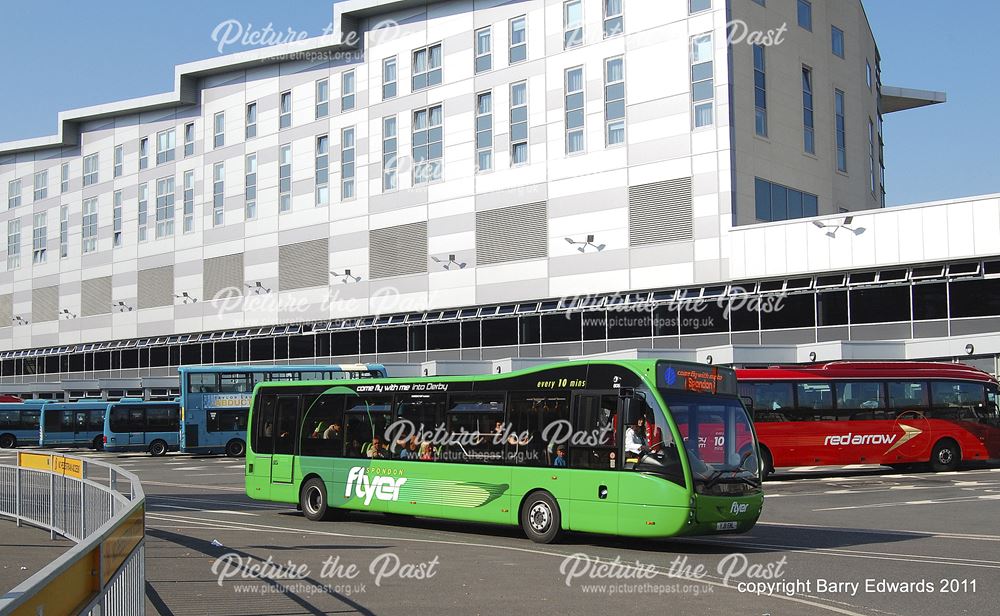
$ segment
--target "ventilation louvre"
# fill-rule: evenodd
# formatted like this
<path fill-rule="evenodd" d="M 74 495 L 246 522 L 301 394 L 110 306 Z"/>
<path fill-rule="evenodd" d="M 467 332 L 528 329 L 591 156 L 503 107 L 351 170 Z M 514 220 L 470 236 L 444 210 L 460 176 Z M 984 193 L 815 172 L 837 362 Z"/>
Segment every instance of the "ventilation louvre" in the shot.
<path fill-rule="evenodd" d="M 173 265 L 138 271 L 138 309 L 161 307 L 173 305 L 174 285 L 174 278 Z"/>
<path fill-rule="evenodd" d="M 0 327 L 9 327 L 12 325 L 13 313 L 13 298 L 12 294 L 8 294 L 4 295 L 0 295 Z"/>
<path fill-rule="evenodd" d="M 59 286 L 50 286 L 32 290 L 32 306 L 31 319 L 35 322 L 41 322 L 58 320 Z"/>
<path fill-rule="evenodd" d="M 693 240 L 692 182 L 690 176 L 676 179 L 629 187 L 629 226 L 630 246 L 636 246 L 688 240 Z"/>
<path fill-rule="evenodd" d="M 203 298 L 207 301 L 230 298 L 242 295 L 244 287 L 244 253 L 239 253 L 206 259 L 203 265 Z"/>
<path fill-rule="evenodd" d="M 520 260 L 546 258 L 548 244 L 547 203 L 543 201 L 477 212 L 476 217 L 476 245 L 477 265 L 487 265 Z"/>
<path fill-rule="evenodd" d="M 372 230 L 369 234 L 369 250 L 370 278 L 375 279 L 386 278 L 395 276 L 427 273 L 428 248 L 427 223 L 423 221 L 385 228 Z"/>
<path fill-rule="evenodd" d="M 304 242 L 279 246 L 279 291 L 283 291 L 322 286 L 327 286 L 329 282 L 329 260 L 328 237 Z"/>
<path fill-rule="evenodd" d="M 111 313 L 112 295 L 112 278 L 108 276 L 81 281 L 81 317 L 87 317 Z"/>

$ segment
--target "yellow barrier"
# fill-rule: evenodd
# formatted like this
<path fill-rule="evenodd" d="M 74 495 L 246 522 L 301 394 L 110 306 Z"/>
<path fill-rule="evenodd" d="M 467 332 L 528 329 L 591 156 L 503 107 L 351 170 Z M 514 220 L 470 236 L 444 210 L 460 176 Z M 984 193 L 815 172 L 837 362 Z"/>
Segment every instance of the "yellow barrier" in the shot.
<path fill-rule="evenodd" d="M 73 477 L 79 479 L 83 479 L 83 462 L 79 460 L 51 454 L 41 454 L 29 452 L 18 452 L 18 465 L 24 468 L 36 469 Z"/>

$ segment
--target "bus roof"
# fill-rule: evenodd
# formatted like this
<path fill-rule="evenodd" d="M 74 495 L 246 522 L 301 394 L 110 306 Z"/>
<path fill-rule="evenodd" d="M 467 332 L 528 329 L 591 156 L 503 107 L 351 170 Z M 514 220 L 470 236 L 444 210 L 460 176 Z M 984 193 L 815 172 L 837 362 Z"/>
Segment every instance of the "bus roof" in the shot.
<path fill-rule="evenodd" d="M 51 401 L 45 405 L 46 410 L 62 410 L 85 409 L 106 408 L 110 402 L 105 400 L 95 399 L 91 400 L 80 400 L 71 402 L 61 401 Z"/>
<path fill-rule="evenodd" d="M 742 381 L 753 380 L 819 380 L 853 378 L 864 379 L 952 379 L 997 383 L 992 375 L 976 368 L 964 364 L 944 362 L 854 361 L 835 361 L 808 365 L 776 366 L 765 368 L 737 369 L 737 378 Z"/>
<path fill-rule="evenodd" d="M 297 372 L 343 371 L 341 372 L 376 370 L 386 370 L 382 364 L 360 364 L 353 364 L 301 365 L 231 365 L 219 366 L 215 365 L 209 366 L 200 365 L 196 366 L 185 366 L 177 368 L 180 373 L 248 373 Z"/>

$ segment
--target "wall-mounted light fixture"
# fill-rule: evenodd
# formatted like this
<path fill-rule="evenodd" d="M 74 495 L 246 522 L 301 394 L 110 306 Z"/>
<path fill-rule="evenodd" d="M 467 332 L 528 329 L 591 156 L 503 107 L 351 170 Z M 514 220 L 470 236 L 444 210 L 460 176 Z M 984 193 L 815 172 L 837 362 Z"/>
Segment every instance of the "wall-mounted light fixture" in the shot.
<path fill-rule="evenodd" d="M 570 237 L 566 237 L 565 239 L 568 243 L 577 247 L 577 251 L 583 253 L 590 247 L 594 248 L 596 252 L 601 252 L 606 248 L 606 244 L 595 244 L 595 234 L 588 234 L 585 241 L 577 241 Z"/>
<path fill-rule="evenodd" d="M 134 311 L 134 307 L 128 305 L 123 301 L 119 301 L 111 306 L 112 308 L 118 312 L 129 312 Z"/>
<path fill-rule="evenodd" d="M 713 361 L 713 356 L 709 354 L 709 355 L 706 356 L 706 362 L 708 365 L 712 365 Z"/>
<path fill-rule="evenodd" d="M 21 316 L 19 315 L 15 315 L 12 319 L 12 323 L 16 324 L 17 325 L 28 325 L 29 321 Z"/>
<path fill-rule="evenodd" d="M 197 298 L 190 296 L 188 292 L 183 292 L 179 295 L 175 294 L 174 297 L 178 299 L 181 299 L 183 304 L 195 303 L 199 300 Z"/>
<path fill-rule="evenodd" d="M 73 319 L 77 318 L 77 315 L 64 308 L 59 314 L 59 319 Z"/>
<path fill-rule="evenodd" d="M 852 227 L 853 220 L 853 216 L 846 216 L 841 223 L 834 223 L 828 224 L 822 221 L 813 221 L 813 225 L 822 230 L 827 230 L 825 234 L 829 237 L 832 238 L 836 237 L 837 232 L 842 228 L 852 233 L 856 236 L 863 234 L 866 230 L 864 227 Z"/>
<path fill-rule="evenodd" d="M 974 345 L 970 343 L 965 346 L 965 352 L 969 355 L 973 355 L 975 351 L 975 349 Z"/>
<path fill-rule="evenodd" d="M 815 362 L 817 357 L 817 354 L 813 351 L 809 353 L 809 358 L 810 362 Z"/>
<path fill-rule="evenodd" d="M 343 274 L 340 274 L 334 271 L 330 271 L 330 274 L 337 278 L 341 278 L 341 282 L 345 284 L 361 282 L 362 278 L 351 273 L 351 269 L 347 268 L 349 269 L 345 269 Z"/>
<path fill-rule="evenodd" d="M 270 294 L 271 290 L 270 288 L 264 287 L 260 281 L 255 281 L 254 284 L 245 284 L 245 287 L 250 290 L 250 292 L 257 295 Z"/>
<path fill-rule="evenodd" d="M 467 266 L 467 262 L 457 262 L 455 254 L 449 254 L 447 261 L 436 256 L 431 256 L 431 258 L 435 263 L 442 264 L 443 269 L 447 270 L 451 270 L 453 265 L 459 269 L 463 269 Z"/>

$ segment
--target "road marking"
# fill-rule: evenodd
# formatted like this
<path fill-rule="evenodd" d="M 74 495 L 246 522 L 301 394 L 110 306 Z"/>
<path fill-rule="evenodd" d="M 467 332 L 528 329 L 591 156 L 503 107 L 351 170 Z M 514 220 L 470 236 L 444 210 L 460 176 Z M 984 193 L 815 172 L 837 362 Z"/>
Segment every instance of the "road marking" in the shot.
<path fill-rule="evenodd" d="M 152 494 L 154 495 L 147 495 L 147 500 L 161 500 L 174 501 L 188 503 L 205 503 L 230 506 L 241 505 L 264 509 L 271 509 L 287 511 L 289 507 L 280 505 L 250 500 L 249 498 L 244 502 L 235 503 L 231 501 L 226 501 L 203 498 L 195 498 L 183 496 L 163 496 Z"/>
<path fill-rule="evenodd" d="M 233 487 L 210 485 L 212 486 L 202 485 L 197 485 L 178 483 L 154 481 L 142 481 L 143 485 L 156 485 L 170 487 L 217 490 L 245 493 L 245 488 L 239 487 Z"/>
<path fill-rule="evenodd" d="M 258 517 L 258 514 L 243 512 L 239 512 L 231 510 L 213 509 L 213 510 L 179 506 L 175 505 L 161 504 L 155 504 L 151 507 L 164 508 L 193 511 L 209 514 L 224 514 L 246 516 Z"/>
<path fill-rule="evenodd" d="M 814 512 L 883 508 L 892 507 L 916 505 L 929 505 L 952 504 L 968 502 L 973 502 L 982 499 L 993 499 L 1000 495 L 987 495 L 983 496 L 966 496 L 932 500 L 919 500 L 899 502 L 880 503 L 813 509 Z"/>
<path fill-rule="evenodd" d="M 560 558 L 564 560 L 572 554 L 537 549 L 470 542 L 400 537 L 388 537 L 384 535 L 361 535 L 285 527 L 241 522 L 235 525 L 244 527 L 231 529 L 248 531 L 259 530 L 269 530 L 283 532 L 293 531 L 302 534 L 312 534 L 324 536 L 345 537 L 383 541 L 388 540 L 482 548 L 499 549 Z M 848 616 L 864 616 L 863 614 L 835 606 L 794 596 L 790 597 L 782 594 L 770 594 L 771 598 L 793 602 Z M 156 513 L 146 517 L 166 521 L 179 520 L 188 523 L 206 522 L 211 523 L 219 523 L 215 521 L 172 514 L 167 515 Z M 735 591 L 737 587 L 701 578 L 697 582 L 717 587 Z M 656 575 L 670 577 L 666 568 L 650 567 Z M 612 560 L 599 558 L 594 559 L 607 564 L 615 564 Z"/>
<path fill-rule="evenodd" d="M 171 470 L 178 471 L 192 471 L 203 470 L 208 467 L 202 466 L 192 466 L 190 467 L 178 467 Z"/>
<path fill-rule="evenodd" d="M 937 538 L 962 539 L 980 541 L 995 541 L 1000 542 L 1000 535 L 958 533 L 902 530 L 898 529 L 858 529 L 838 527 L 823 525 L 788 523 L 772 522 L 758 522 L 754 527 L 765 526 L 771 526 L 814 529 L 821 529 L 825 531 L 839 532 L 855 534 L 894 534 L 924 538 Z"/>

